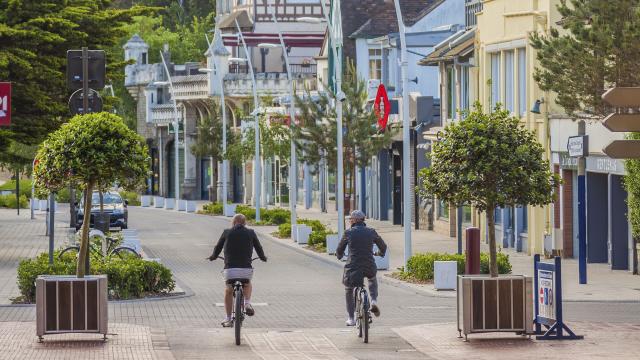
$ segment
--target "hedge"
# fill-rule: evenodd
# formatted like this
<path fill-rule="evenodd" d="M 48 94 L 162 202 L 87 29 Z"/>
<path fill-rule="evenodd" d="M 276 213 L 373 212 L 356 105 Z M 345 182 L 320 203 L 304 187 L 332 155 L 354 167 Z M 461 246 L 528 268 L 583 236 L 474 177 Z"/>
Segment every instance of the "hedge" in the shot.
<path fill-rule="evenodd" d="M 32 184 L 31 180 L 27 179 L 21 179 L 20 182 L 20 194 L 28 198 L 31 198 L 31 188 Z M 0 186 L 0 190 L 6 190 L 13 191 L 14 193 L 14 198 L 15 196 L 15 192 L 16 184 L 15 180 L 10 180 L 1 185 Z"/>
<path fill-rule="evenodd" d="M 173 291 L 175 284 L 170 269 L 160 263 L 149 261 L 131 255 L 122 257 L 112 256 L 103 258 L 91 257 L 91 274 L 106 274 L 108 278 L 109 299 L 124 299 L 139 298 L 149 295 L 167 293 Z M 75 254 L 68 253 L 59 258 L 57 250 L 54 254 L 54 265 L 48 265 L 48 253 L 42 253 L 35 258 L 22 260 L 18 266 L 17 273 L 17 281 L 21 296 L 21 301 L 29 303 L 35 302 L 35 280 L 40 275 L 75 275 L 76 269 L 76 258 Z"/>
<path fill-rule="evenodd" d="M 208 203 L 203 205 L 203 209 L 198 212 L 202 214 L 215 215 L 222 215 L 223 213 L 223 207 L 221 203 L 211 202 L 213 203 Z"/>
<path fill-rule="evenodd" d="M 411 278 L 421 281 L 433 280 L 434 261 L 457 261 L 457 274 L 463 274 L 465 269 L 465 255 L 461 254 L 431 253 L 421 253 L 413 256 L 408 260 L 406 270 L 402 272 L 402 277 Z M 500 274 L 507 274 L 511 273 L 511 265 L 509 261 L 509 256 L 503 253 L 498 253 L 497 258 L 498 270 Z M 482 274 L 489 274 L 489 253 L 481 253 L 480 258 L 480 270 Z"/>
<path fill-rule="evenodd" d="M 15 194 L 8 194 L 6 195 L 0 195 L 0 207 L 4 207 L 14 209 L 16 208 L 16 204 L 17 200 Z M 28 198 L 24 195 L 20 195 L 20 208 L 29 208 L 29 202 Z"/>
<path fill-rule="evenodd" d="M 141 205 L 140 196 L 138 193 L 129 191 L 124 191 L 124 190 L 119 192 L 119 193 L 123 200 L 127 200 L 129 205 L 135 206 L 139 206 Z"/>

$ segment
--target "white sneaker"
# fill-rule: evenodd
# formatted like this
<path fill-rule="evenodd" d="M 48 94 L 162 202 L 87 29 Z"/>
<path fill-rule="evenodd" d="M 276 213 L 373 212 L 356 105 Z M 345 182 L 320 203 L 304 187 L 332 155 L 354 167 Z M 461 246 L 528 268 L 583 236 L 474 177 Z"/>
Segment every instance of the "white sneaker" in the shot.
<path fill-rule="evenodd" d="M 347 319 L 346 322 L 346 326 L 350 327 L 351 326 L 355 326 L 356 323 L 354 319 Z"/>

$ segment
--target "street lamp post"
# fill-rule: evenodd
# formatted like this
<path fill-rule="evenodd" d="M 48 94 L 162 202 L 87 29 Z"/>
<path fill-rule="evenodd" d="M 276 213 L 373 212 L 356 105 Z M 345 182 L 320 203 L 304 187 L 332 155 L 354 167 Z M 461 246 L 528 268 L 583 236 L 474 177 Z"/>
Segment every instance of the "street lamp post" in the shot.
<path fill-rule="evenodd" d="M 344 231 L 344 189 L 343 174 L 344 170 L 343 155 L 343 147 L 342 102 L 345 98 L 341 88 L 342 82 L 342 33 L 340 13 L 340 0 L 334 0 L 334 4 L 335 10 L 332 16 L 337 17 L 335 22 L 331 21 L 324 1 L 320 1 L 325 19 L 328 25 L 328 32 L 332 46 L 331 47 L 334 60 L 334 70 L 336 94 L 337 99 L 336 103 L 337 143 L 337 192 L 336 197 L 338 212 L 338 237 L 341 239 Z M 311 17 L 300 17 L 297 21 L 313 23 L 320 23 L 322 19 Z"/>
<path fill-rule="evenodd" d="M 235 21 L 236 27 L 245 52 L 247 65 L 249 69 L 253 87 L 254 109 L 252 113 L 254 117 L 254 140 L 255 144 L 254 165 L 254 199 L 256 213 L 255 218 L 256 222 L 260 222 L 260 205 L 261 187 L 259 183 L 261 177 L 260 154 L 260 139 L 259 116 L 259 105 L 257 91 L 257 86 L 254 72 L 251 60 L 242 31 L 236 19 Z"/>
<path fill-rule="evenodd" d="M 296 206 L 297 204 L 297 178 L 296 174 L 297 170 L 296 151 L 292 130 L 291 135 L 291 149 L 289 169 L 289 197 L 291 217 L 292 237 L 295 238 L 295 230 L 297 226 Z M 291 73 L 289 60 L 286 47 L 283 38 L 282 33 L 279 27 L 274 8 L 270 7 L 272 18 L 277 30 L 284 57 L 287 74 L 289 81 L 290 103 L 290 128 L 293 130 L 295 119 L 294 79 Z"/>
<path fill-rule="evenodd" d="M 223 162 L 222 177 L 223 181 L 222 186 L 222 196 L 223 210 L 226 216 L 226 204 L 228 195 L 227 190 L 227 166 L 228 166 L 226 157 L 227 145 L 227 122 L 223 79 L 221 75 L 221 71 L 219 71 L 217 75 L 219 82 L 221 103 L 221 107 L 223 122 L 222 130 L 223 140 L 222 138 Z M 200 71 L 205 72 L 215 72 L 215 68 L 220 66 L 215 64 L 215 61 L 212 61 L 212 68 L 206 69 L 200 69 Z M 209 47 L 209 48 L 213 56 L 212 42 L 209 42 L 208 36 L 205 34 Z M 215 32 L 215 36 L 221 36 L 216 28 Z"/>
<path fill-rule="evenodd" d="M 402 113 L 403 135 L 403 160 L 402 169 L 403 191 L 403 218 L 404 240 L 404 262 L 405 268 L 412 253 L 411 230 L 411 220 L 410 169 L 409 165 L 410 159 L 410 129 L 409 110 L 408 87 L 408 60 L 405 28 L 400 7 L 399 0 L 394 0 L 395 7 L 401 45 L 401 67 L 402 89 Z"/>
<path fill-rule="evenodd" d="M 174 112 L 174 136 L 175 158 L 174 174 L 175 182 L 174 186 L 175 198 L 176 203 L 179 198 L 179 131 L 179 125 L 177 105 L 175 94 L 171 77 L 169 70 L 162 51 L 160 51 L 161 59 L 167 75 L 168 83 L 171 94 Z M 156 85 L 165 83 L 155 83 L 158 84 Z M 185 137 L 186 139 L 186 132 Z M 186 125 L 185 128 L 186 131 Z"/>

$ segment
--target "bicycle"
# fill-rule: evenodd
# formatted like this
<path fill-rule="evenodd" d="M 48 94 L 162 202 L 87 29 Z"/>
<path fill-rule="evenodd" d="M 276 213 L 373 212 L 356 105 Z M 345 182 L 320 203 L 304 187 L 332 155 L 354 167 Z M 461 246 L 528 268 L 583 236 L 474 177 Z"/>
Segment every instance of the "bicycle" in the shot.
<path fill-rule="evenodd" d="M 101 245 L 100 246 L 90 242 L 89 245 L 89 249 L 90 253 L 98 257 L 117 255 L 118 257 L 123 258 L 123 254 L 133 255 L 138 258 L 142 256 L 133 248 L 127 246 L 123 246 L 119 245 L 119 241 L 111 237 L 105 237 L 107 244 L 106 255 L 103 255 Z M 80 249 L 80 245 L 72 245 L 62 249 L 58 255 L 59 259 L 67 253 L 76 252 L 76 257 L 78 256 Z"/>
<path fill-rule="evenodd" d="M 233 282 L 232 318 L 231 318 L 234 325 L 235 335 L 235 341 L 236 345 L 241 345 L 241 331 L 242 323 L 245 317 L 244 306 L 244 292 L 243 285 L 249 281 L 249 279 L 230 279 L 226 281 L 228 284 Z M 220 259 L 225 260 L 223 256 L 219 256 Z M 254 258 L 250 261 L 252 262 L 259 258 Z"/>
<path fill-rule="evenodd" d="M 369 330 L 370 324 L 372 320 L 370 309 L 369 295 L 363 281 L 363 284 L 358 286 L 354 288 L 354 294 L 356 309 L 356 326 L 358 330 L 358 337 L 362 338 L 364 343 L 368 343 L 369 335 Z"/>

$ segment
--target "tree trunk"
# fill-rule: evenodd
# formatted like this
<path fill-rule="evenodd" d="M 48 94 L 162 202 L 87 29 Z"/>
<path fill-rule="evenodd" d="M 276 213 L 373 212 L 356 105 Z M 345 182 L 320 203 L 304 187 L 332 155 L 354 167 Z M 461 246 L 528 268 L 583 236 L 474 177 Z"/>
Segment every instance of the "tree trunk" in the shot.
<path fill-rule="evenodd" d="M 495 225 L 495 206 L 487 206 L 486 216 L 488 225 L 489 237 L 490 263 L 489 269 L 491 277 L 497 277 L 498 275 L 497 259 L 496 248 Z"/>
<path fill-rule="evenodd" d="M 85 275 L 85 269 L 88 256 L 89 238 L 89 233 L 91 210 L 91 205 L 92 195 L 94 184 L 92 183 L 88 183 L 84 191 L 84 198 L 85 200 L 84 205 L 83 222 L 81 230 L 81 240 L 77 266 L 76 273 L 77 278 L 83 278 Z"/>

